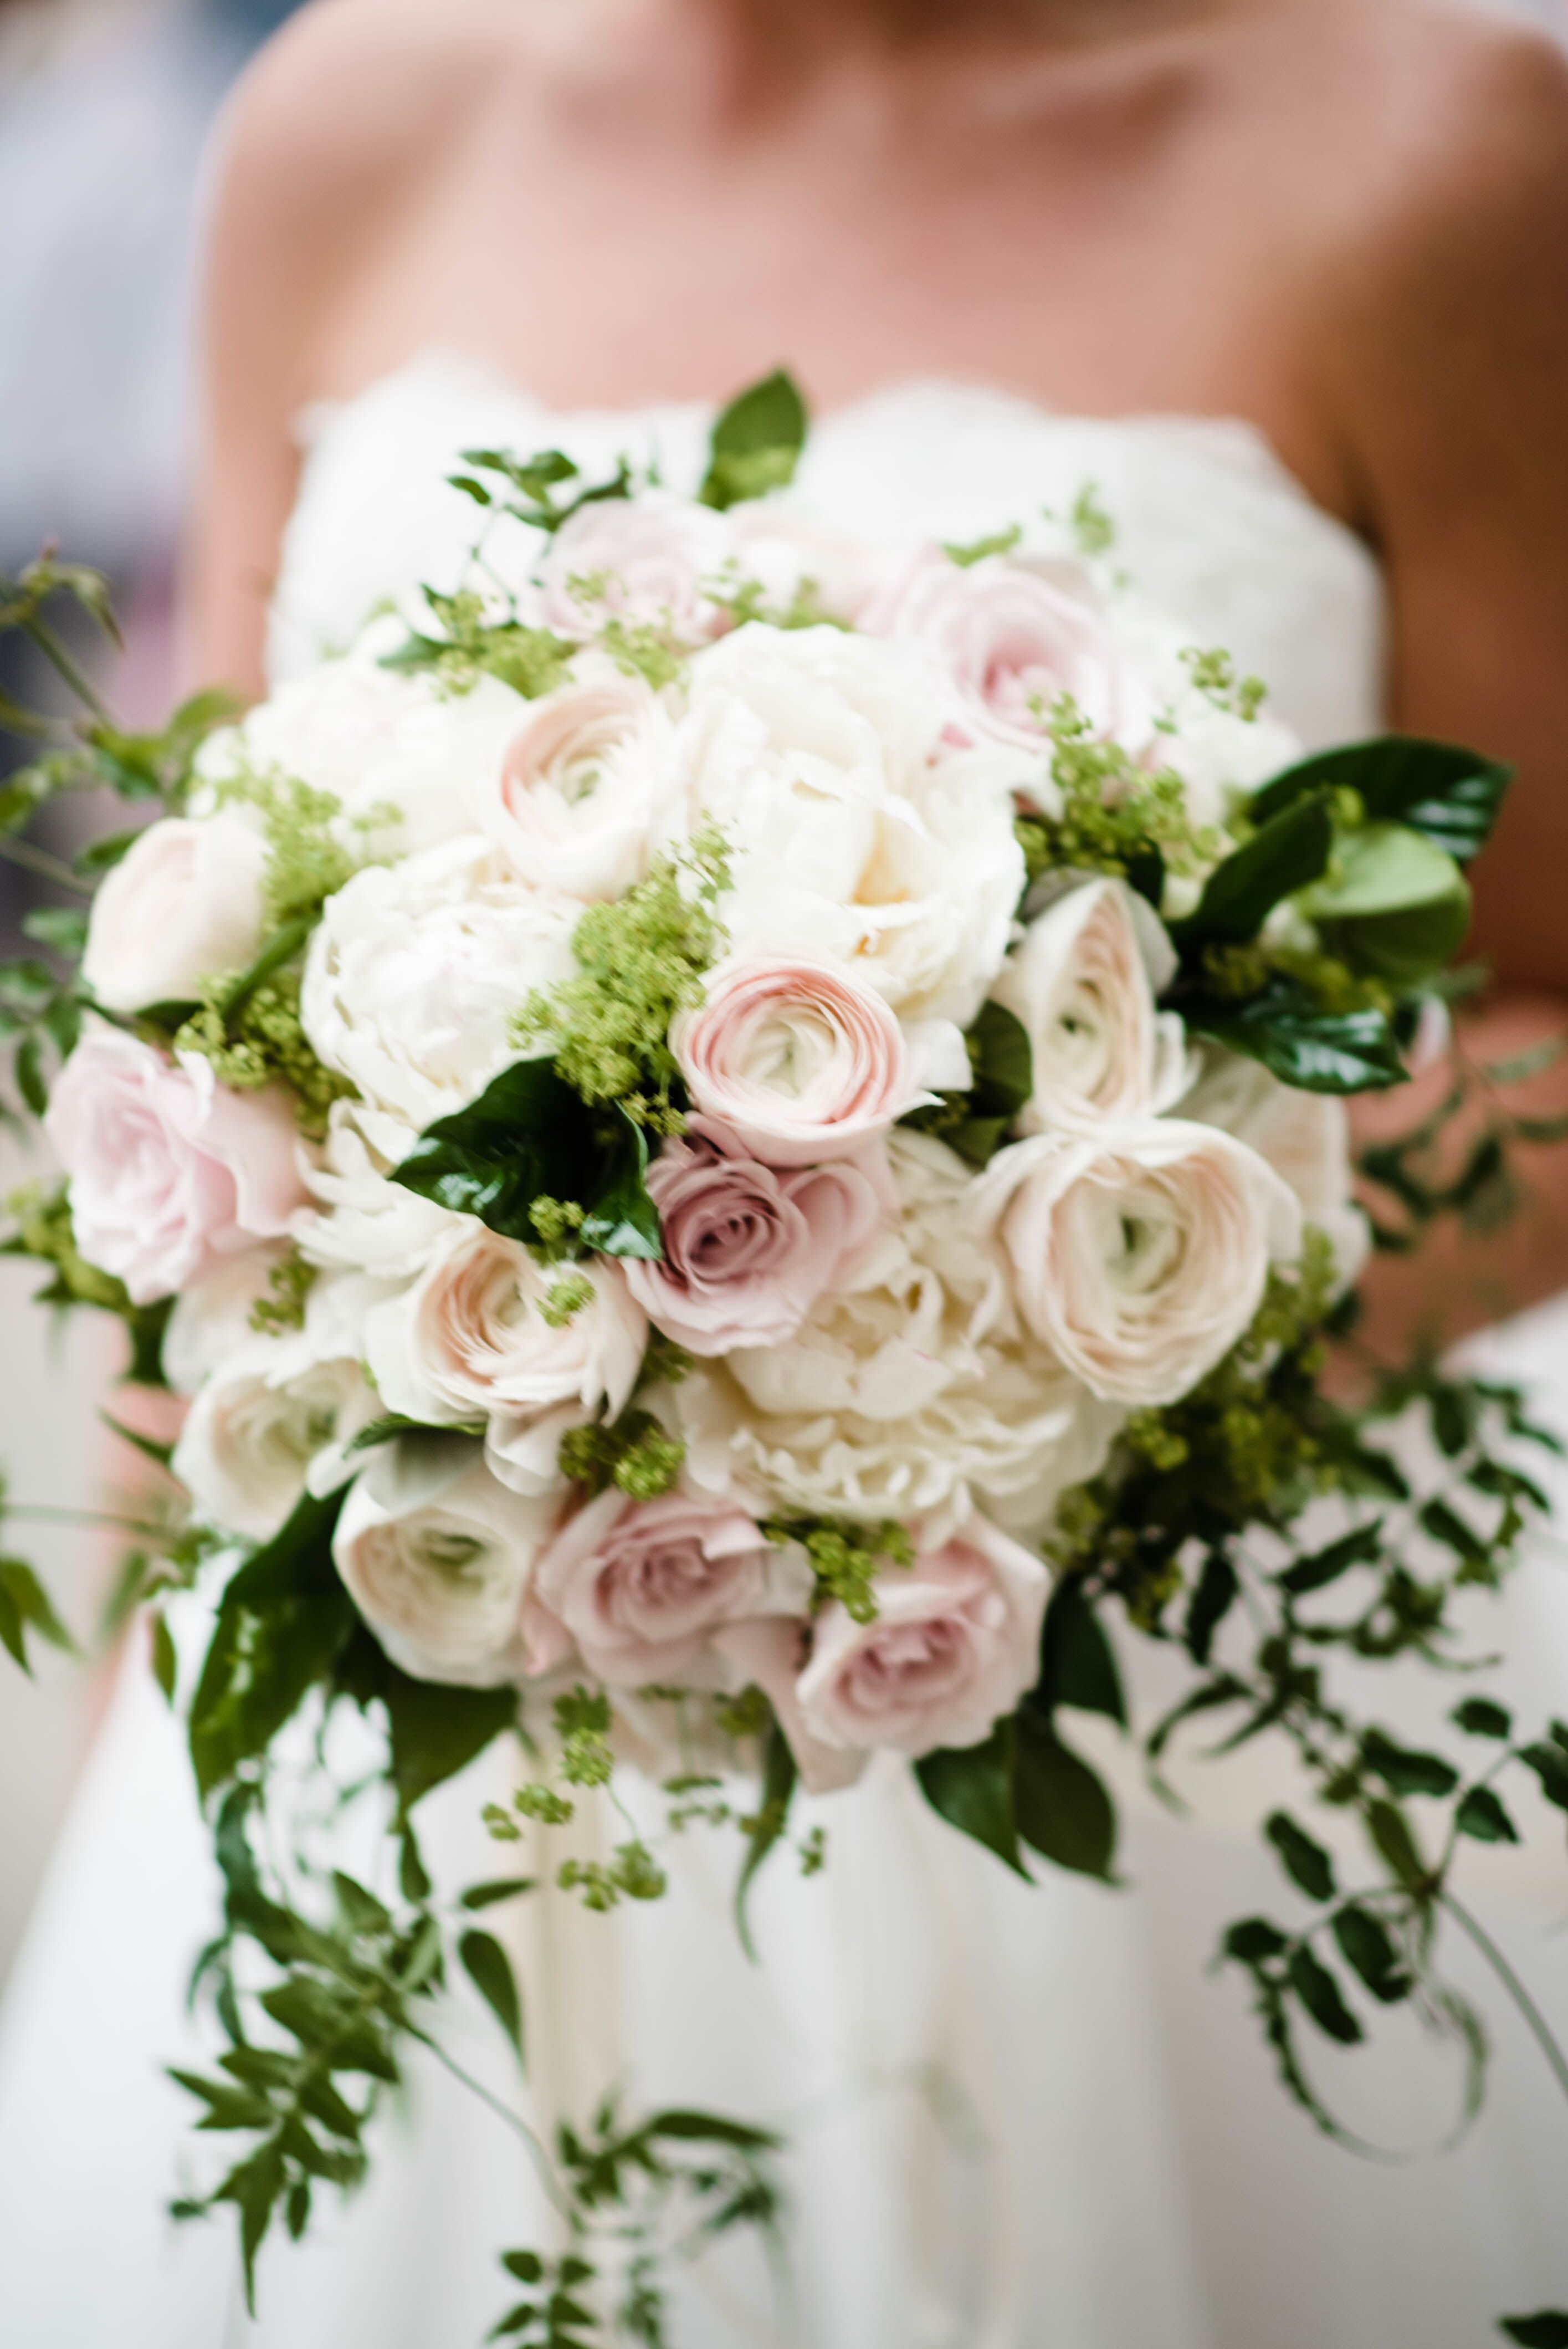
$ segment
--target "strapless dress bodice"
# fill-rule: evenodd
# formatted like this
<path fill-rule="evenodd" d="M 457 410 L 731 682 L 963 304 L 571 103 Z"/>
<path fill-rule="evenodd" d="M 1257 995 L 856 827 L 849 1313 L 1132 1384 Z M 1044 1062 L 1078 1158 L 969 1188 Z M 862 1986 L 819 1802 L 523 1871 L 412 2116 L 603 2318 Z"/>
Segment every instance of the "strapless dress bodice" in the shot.
<path fill-rule="evenodd" d="M 1062 416 L 992 389 L 919 380 L 874 394 L 816 423 L 797 480 L 799 496 L 846 531 L 886 541 L 971 540 L 1047 511 L 1064 516 L 1090 484 L 1116 529 L 1116 558 L 1142 595 L 1268 682 L 1276 711 L 1314 748 L 1376 732 L 1382 719 L 1386 620 L 1382 581 L 1373 555 L 1347 527 L 1315 504 L 1253 427 L 1233 419 L 1148 417 L 1100 419 Z M 305 456 L 297 503 L 286 533 L 273 615 L 269 659 L 275 682 L 347 644 L 374 608 L 421 584 L 451 586 L 475 536 L 476 508 L 447 481 L 463 448 L 502 445 L 524 452 L 560 446 L 589 471 L 609 471 L 621 454 L 656 460 L 672 487 L 694 488 L 703 473 L 711 410 L 696 405 L 620 411 L 557 411 L 452 354 L 428 353 L 348 401 L 315 408 L 301 420 Z"/>

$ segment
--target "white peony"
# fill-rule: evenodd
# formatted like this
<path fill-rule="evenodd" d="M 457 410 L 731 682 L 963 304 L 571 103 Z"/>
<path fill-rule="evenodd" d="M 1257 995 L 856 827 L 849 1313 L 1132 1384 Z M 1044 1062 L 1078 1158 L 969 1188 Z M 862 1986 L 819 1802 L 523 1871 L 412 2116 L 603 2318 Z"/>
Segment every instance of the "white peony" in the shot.
<path fill-rule="evenodd" d="M 354 1602 L 393 1661 L 418 1679 L 448 1683 L 494 1686 L 549 1669 L 565 1652 L 565 1635 L 531 1599 L 534 1568 L 560 1517 L 565 1489 L 528 1500 L 508 1491 L 492 1477 L 476 1446 L 459 1438 L 427 1438 L 393 1444 L 378 1450 L 349 1492 L 334 1538 L 334 1559 Z"/>
<path fill-rule="evenodd" d="M 1295 1258 L 1302 1239 L 1300 1206 L 1284 1183 L 1255 1152 L 1211 1127 L 1168 1118 L 1111 1127 L 1098 1140 L 1040 1137 L 1012 1145 L 994 1161 L 975 1195 L 976 1214 L 999 1234 L 1013 1269 L 1019 1309 L 1033 1332 L 1095 1395 L 1132 1407 L 1158 1407 L 1179 1400 L 1212 1369 L 1246 1330 L 1262 1301 L 1271 1261 Z"/>
<path fill-rule="evenodd" d="M 473 821 L 492 839 L 517 877 L 531 885 L 585 901 L 616 899 L 645 875 L 653 853 L 673 836 L 679 812 L 674 727 L 665 706 L 645 683 L 605 663 L 584 661 L 575 680 L 532 704 L 500 765 L 484 778 L 473 796 Z"/>
<path fill-rule="evenodd" d="M 320 1281 L 307 1302 L 303 1329 L 277 1336 L 251 1334 L 229 1352 L 197 1392 L 174 1453 L 172 1469 L 190 1492 L 199 1521 L 251 1539 L 266 1539 L 284 1524 L 325 1455 L 339 1460 L 343 1446 L 378 1415 L 380 1406 L 360 1367 L 360 1333 L 369 1284 L 353 1279 Z"/>
<path fill-rule="evenodd" d="M 407 1280 L 419 1273 L 449 1236 L 454 1222 L 449 1212 L 389 1178 L 391 1171 L 407 1154 L 410 1138 L 407 1124 L 362 1103 L 340 1100 L 333 1104 L 319 1162 L 304 1174 L 318 1212 L 299 1220 L 296 1241 L 303 1254 L 316 1265 L 365 1272 L 389 1281 Z"/>
<path fill-rule="evenodd" d="M 170 818 L 150 825 L 104 879 L 94 900 L 81 977 L 102 1006 L 112 1011 L 129 1012 L 195 997 L 203 979 L 243 969 L 257 957 L 263 931 L 263 880 L 267 859 L 266 843 L 255 827 L 238 812 L 228 812 L 204 823 Z"/>
<path fill-rule="evenodd" d="M 582 907 L 573 901 L 525 888 L 511 878 L 489 842 L 469 834 L 387 868 L 366 868 L 329 901 L 309 947 L 301 1000 L 301 1018 L 311 1045 L 326 1066 L 353 1084 L 365 1100 L 416 1132 L 472 1101 L 502 1069 L 522 1055 L 513 1035 L 513 1018 L 534 989 L 554 986 L 573 969 L 570 938 Z"/>
<path fill-rule="evenodd" d="M 994 998 L 1018 1019 L 1030 1040 L 1035 1092 L 1019 1122 L 1025 1133 L 1091 1128 L 1109 1120 L 1153 1115 L 1173 1105 L 1188 1078 L 1182 1024 L 1177 1015 L 1158 1013 L 1134 899 L 1123 883 L 1099 879 L 1071 889 L 1034 921 L 993 989 Z M 1171 974 L 1175 959 L 1151 912 L 1149 916 Z"/>
<path fill-rule="evenodd" d="M 952 696 L 933 657 L 922 647 L 817 627 L 785 633 L 748 626 L 695 658 L 681 748 L 694 812 L 717 822 L 730 847 L 733 886 L 720 910 L 737 954 L 809 954 L 845 964 L 879 990 L 906 1021 L 971 1022 L 1002 963 L 1025 874 L 1014 826 L 1007 758 L 946 758 Z"/>
<path fill-rule="evenodd" d="M 424 1423 L 458 1425 L 495 1419 L 522 1427 L 557 1406 L 573 1402 L 586 1417 L 602 1408 L 612 1420 L 625 1407 L 647 1342 L 647 1319 L 632 1299 L 620 1266 L 600 1259 L 568 1268 L 543 1268 L 527 1249 L 469 1217 L 453 1217 L 449 1237 L 413 1288 L 371 1311 L 365 1332 L 366 1361 L 387 1407 Z M 587 1284 L 586 1299 L 566 1312 L 553 1301 L 553 1291 L 565 1280 Z"/>
<path fill-rule="evenodd" d="M 1063 1488 L 1097 1472 L 1120 1418 L 1097 1402 L 1023 1325 L 1014 1306 L 1006 1260 L 969 1212 L 975 1178 L 941 1143 L 901 1130 L 891 1138 L 890 1157 L 902 1204 L 899 1223 L 847 1287 L 822 1299 L 794 1339 L 780 1347 L 736 1350 L 722 1363 L 701 1365 L 672 1391 L 670 1407 L 688 1444 L 692 1479 L 715 1491 L 733 1481 L 759 1485 L 783 1506 L 867 1520 L 941 1511 L 973 1492 L 1013 1532 L 1043 1526 Z"/>
<path fill-rule="evenodd" d="M 329 827 L 339 846 L 356 858 L 377 854 L 409 854 L 453 837 L 472 825 L 472 800 L 499 773 L 508 747 L 529 715 L 530 703 L 491 676 L 481 675 L 466 690 L 455 691 L 428 675 L 406 675 L 383 667 L 372 647 L 384 641 L 384 632 L 373 631 L 366 645 L 346 657 L 325 662 L 281 686 L 237 725 L 211 735 L 198 754 L 191 812 L 201 815 L 219 803 L 222 783 L 284 778 L 331 795 L 340 806 Z"/>

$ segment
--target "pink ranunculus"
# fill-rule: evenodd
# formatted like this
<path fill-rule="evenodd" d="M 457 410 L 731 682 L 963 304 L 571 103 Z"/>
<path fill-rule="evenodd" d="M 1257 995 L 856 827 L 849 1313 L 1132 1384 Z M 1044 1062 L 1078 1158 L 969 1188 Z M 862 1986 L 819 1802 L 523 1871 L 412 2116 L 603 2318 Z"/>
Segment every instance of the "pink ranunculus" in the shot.
<path fill-rule="evenodd" d="M 668 492 L 653 491 L 632 500 L 601 500 L 585 505 L 557 532 L 540 566 L 541 616 L 546 626 L 573 639 L 594 637 L 608 620 L 656 628 L 688 645 L 708 642 L 728 626 L 728 615 L 707 592 L 717 581 L 731 553 L 732 533 L 724 519 L 711 509 Z"/>
<path fill-rule="evenodd" d="M 668 1144 L 648 1172 L 647 1187 L 659 1209 L 665 1254 L 662 1263 L 628 1261 L 624 1270 L 633 1295 L 655 1327 L 694 1354 L 717 1357 L 736 1348 L 777 1345 L 792 1337 L 819 1299 L 846 1278 L 879 1227 L 892 1189 L 877 1144 L 851 1160 L 783 1172 L 760 1164 L 734 1133 L 715 1120 L 695 1116 L 684 1138 Z"/>
<path fill-rule="evenodd" d="M 675 795 L 659 751 L 674 736 L 653 692 L 643 679 L 625 676 L 606 665 L 606 674 L 571 684 L 536 702 L 509 748 L 500 773 L 485 785 L 477 812 L 480 822 L 525 883 L 586 901 L 616 899 L 645 875 L 658 826 L 661 799 Z"/>
<path fill-rule="evenodd" d="M 1041 1561 L 980 1516 L 973 1513 L 951 1535 L 918 1553 L 911 1568 L 890 1568 L 876 1580 L 877 1618 L 861 1625 L 837 1602 L 825 1609 L 816 1623 L 812 1651 L 796 1686 L 800 1715 L 807 1733 L 826 1746 L 856 1751 L 888 1748 L 916 1757 L 939 1748 L 964 1748 L 984 1742 L 997 1720 L 1011 1713 L 1037 1676 L 1039 1639 L 1050 1578 Z"/>
<path fill-rule="evenodd" d="M 305 1205 L 294 1123 L 280 1093 L 237 1093 L 217 1083 L 209 1061 L 191 1054 L 171 1062 L 154 1049 L 119 1031 L 95 1026 L 80 1042 L 57 1081 L 45 1128 L 68 1179 L 77 1242 L 88 1260 L 122 1279 L 133 1302 L 145 1305 L 180 1291 L 221 1257 L 288 1232 L 294 1214 Z"/>
<path fill-rule="evenodd" d="M 963 567 L 933 549 L 918 560 L 900 588 L 882 600 L 866 623 L 881 633 L 917 638 L 935 648 L 957 689 L 960 709 L 957 731 L 967 745 L 997 744 L 1027 750 L 1039 749 L 1047 736 L 1051 711 L 1062 694 L 1071 695 L 1097 737 L 1112 735 L 1120 724 L 1124 690 L 1116 643 L 1089 592 L 1078 593 L 1019 560 L 995 554 Z"/>
<path fill-rule="evenodd" d="M 801 957 L 758 956 L 734 959 L 709 976 L 706 1001 L 672 1024 L 671 1044 L 697 1111 L 727 1125 L 767 1164 L 793 1168 L 851 1154 L 921 1100 L 903 1029 L 882 996 L 841 966 Z"/>
<path fill-rule="evenodd" d="M 799 1550 L 770 1542 L 748 1510 L 733 1498 L 678 1493 L 640 1503 L 612 1488 L 589 1503 L 567 1522 L 539 1562 L 536 1595 L 573 1637 L 587 1669 L 611 1687 L 634 1688 L 677 1680 L 701 1663 L 720 1627 L 758 1617 L 803 1615 L 812 1594 L 811 1572 Z"/>

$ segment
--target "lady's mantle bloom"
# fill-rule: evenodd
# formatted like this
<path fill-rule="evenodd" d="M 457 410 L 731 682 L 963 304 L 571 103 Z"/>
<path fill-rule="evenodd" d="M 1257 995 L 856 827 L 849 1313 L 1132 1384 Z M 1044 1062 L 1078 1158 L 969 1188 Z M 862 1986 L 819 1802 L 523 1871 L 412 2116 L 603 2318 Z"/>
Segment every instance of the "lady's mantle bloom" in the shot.
<path fill-rule="evenodd" d="M 1248 1328 L 1263 1299 L 1271 1261 L 1290 1259 L 1299 1252 L 1302 1225 L 1298 1202 L 1279 1175 L 1254 1152 L 1219 1131 L 1185 1121 L 1150 1120 L 1109 1130 L 1100 1142 L 1041 1137 L 1014 1145 L 995 1158 L 977 1191 L 976 1214 L 995 1222 L 1012 1267 L 1019 1308 L 1032 1330 L 1096 1396 L 1132 1407 L 1157 1407 L 1178 1401 L 1212 1369 Z"/>
<path fill-rule="evenodd" d="M 799 1166 L 850 1154 L 885 1130 L 920 1098 L 901 1023 L 874 988 L 826 960 L 757 956 L 730 961 L 710 975 L 703 1005 L 676 1017 L 670 1042 L 696 1109 L 732 1129 L 741 1144 L 774 1166 Z"/>
<path fill-rule="evenodd" d="M 453 1437 L 391 1444 L 377 1452 L 349 1492 L 334 1537 L 334 1559 L 352 1599 L 392 1661 L 417 1679 L 487 1687 L 541 1673 L 561 1660 L 567 1645 L 558 1625 L 539 1608 L 532 1593 L 535 1566 L 560 1515 L 561 1493 L 523 1499 L 497 1483 L 474 1446 Z"/>
<path fill-rule="evenodd" d="M 217 1084 L 210 1063 L 196 1055 L 171 1061 L 152 1048 L 118 1031 L 94 1026 L 77 1045 L 56 1085 L 44 1128 L 67 1175 L 76 1241 L 89 1261 L 123 1280 L 133 1304 L 146 1305 L 181 1291 L 218 1258 L 285 1234 L 304 1200 L 294 1123 L 285 1100 L 270 1092 L 238 1094 Z"/>
<path fill-rule="evenodd" d="M 518 884 L 488 841 L 469 835 L 388 867 L 366 868 L 330 900 L 309 947 L 301 999 L 301 1019 L 310 1044 L 325 1065 L 354 1086 L 364 1100 L 416 1132 L 470 1102 L 520 1052 L 513 1035 L 513 1017 L 535 988 L 550 988 L 573 970 L 570 938 L 582 905 Z"/>
<path fill-rule="evenodd" d="M 263 926 L 263 884 L 268 849 L 257 828 L 238 812 L 224 812 L 205 823 L 170 818 L 151 824 L 103 880 L 93 905 L 81 975 L 99 1003 L 111 1011 L 133 1012 L 159 1004 L 195 999 L 202 982 L 219 974 L 244 969 L 256 958 Z"/>
<path fill-rule="evenodd" d="M 680 742 L 694 827 L 704 816 L 719 824 L 730 852 L 732 885 L 719 910 L 737 953 L 806 954 L 841 964 L 878 990 L 904 1019 L 970 1024 L 1002 963 L 1024 877 L 1008 783 L 1016 761 L 948 757 L 953 696 L 934 659 L 922 646 L 875 640 L 824 626 L 785 632 L 748 626 L 695 658 Z"/>
<path fill-rule="evenodd" d="M 712 1679 L 711 1639 L 718 1630 L 734 1622 L 766 1617 L 803 1618 L 810 1603 L 814 1578 L 799 1548 L 771 1543 L 745 1507 L 733 1498 L 682 1493 L 638 1503 L 612 1489 L 590 1502 L 567 1522 L 539 1563 L 538 1596 L 569 1630 L 589 1671 L 611 1687 L 633 1689 L 686 1680 L 706 1664 Z"/>
<path fill-rule="evenodd" d="M 686 1137 L 667 1144 L 648 1172 L 647 1185 L 661 1216 L 664 1261 L 627 1263 L 626 1278 L 634 1297 L 663 1333 L 698 1356 L 721 1355 L 738 1346 L 769 1345 L 791 1338 L 817 1301 L 846 1278 L 876 1232 L 891 1194 L 886 1174 L 874 1154 L 784 1173 L 759 1163 L 732 1130 L 701 1115 L 689 1119 Z"/>
<path fill-rule="evenodd" d="M 614 900 L 645 876 L 655 843 L 666 839 L 676 811 L 673 725 L 648 685 L 605 664 L 602 673 L 584 677 L 534 703 L 496 771 L 486 778 L 475 802 L 475 820 L 492 839 L 517 876 L 531 885 L 583 901 Z"/>
<path fill-rule="evenodd" d="M 1041 1561 L 974 1512 L 950 1534 L 918 1549 L 912 1568 L 888 1569 L 875 1582 L 877 1617 L 859 1624 L 835 1602 L 816 1621 L 810 1656 L 796 1684 L 799 1715 L 808 1733 L 822 1745 L 855 1751 L 887 1748 L 913 1756 L 982 1744 L 999 1719 L 1012 1713 L 1038 1675 L 1040 1635 L 1050 1578 Z"/>
<path fill-rule="evenodd" d="M 1131 895 L 1121 882 L 1101 879 L 1073 889 L 1034 921 L 993 990 L 995 999 L 1016 1015 L 1027 1034 L 1032 1052 L 1034 1092 L 1019 1121 L 1025 1133 L 1091 1130 L 1108 1122 L 1156 1115 L 1179 1098 L 1187 1076 L 1182 1023 L 1176 1015 L 1157 1013 L 1142 935 Z M 1171 974 L 1174 958 L 1151 911 L 1148 925 Z"/>

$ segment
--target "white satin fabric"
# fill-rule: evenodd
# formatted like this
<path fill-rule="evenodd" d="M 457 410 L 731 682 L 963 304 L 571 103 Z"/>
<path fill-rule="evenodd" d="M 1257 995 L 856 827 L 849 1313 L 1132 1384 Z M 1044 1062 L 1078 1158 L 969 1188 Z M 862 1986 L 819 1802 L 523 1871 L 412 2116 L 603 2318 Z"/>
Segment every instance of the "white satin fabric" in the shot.
<path fill-rule="evenodd" d="M 1222 1922 L 1290 1899 L 1242 1827 L 1271 1790 L 1238 1771 L 1204 1824 L 1133 1812 L 1120 1891 L 1047 1873 L 1030 1889 L 924 1812 L 905 1775 L 891 1768 L 815 1812 L 829 1829 L 829 1868 L 807 1881 L 780 1856 L 758 1888 L 758 1967 L 747 1963 L 728 1920 L 736 1841 L 696 1831 L 675 1847 L 667 1899 L 602 1920 L 555 1893 L 522 1903 L 511 1926 L 527 1989 L 534 2110 L 584 2114 L 614 2080 L 634 2102 L 694 2101 L 783 2126 L 792 2137 L 793 2281 L 782 2303 L 742 2252 L 681 2293 L 678 2349 L 1481 2349 L 1497 2312 L 1568 2299 L 1561 2226 L 1568 2125 L 1521 2029 L 1503 2020 L 1491 2106 L 1462 2152 L 1437 2165 L 1368 2167 L 1319 2140 L 1275 2086 L 1237 1983 L 1204 1978 Z M 145 1679 L 128 1675 L 57 1861 L 0 2031 L 0 2341 L 17 2349 L 468 2349 L 505 2303 L 495 2252 L 549 2230 L 527 2164 L 500 2122 L 442 2075 L 423 2067 L 384 2131 L 375 2183 L 303 2249 L 268 2251 L 258 2324 L 242 2320 L 226 2226 L 174 2234 L 159 2211 L 183 2162 L 186 2106 L 156 2067 L 191 2056 L 179 1985 L 216 1901 L 174 1727 Z M 921 384 L 872 398 L 820 426 L 802 471 L 805 491 L 852 527 L 967 539 L 1096 484 L 1139 586 L 1270 681 L 1277 707 L 1314 745 L 1376 730 L 1383 657 L 1382 589 L 1366 550 L 1314 505 L 1248 426 L 1187 419 L 1078 421 L 981 391 Z M 707 419 L 686 409 L 634 417 L 553 415 L 456 359 L 428 357 L 346 406 L 316 415 L 276 596 L 272 656 L 280 677 L 347 640 L 374 605 L 416 582 L 452 583 L 474 512 L 441 478 L 462 446 L 564 447 L 588 464 L 653 449 L 676 484 L 696 476 Z M 1390 2052 L 1318 2064 L 1358 2126 L 1394 2143 L 1441 2136 L 1452 2075 L 1394 2019 Z M 1531 1717 L 1568 1710 L 1568 1582 L 1549 1540 L 1482 1638 L 1511 1645 Z M 1563 2027 L 1568 2009 L 1551 1865 L 1478 1852 L 1475 1875 L 1489 1918 Z M 496 1869 L 475 1817 L 491 1787 L 485 1765 L 430 1804 L 426 1839 L 452 1885 Z M 1490 1339 L 1492 1365 L 1543 1380 L 1542 1413 L 1568 1423 L 1567 1305 Z M 463 2058 L 506 2096 L 521 2096 L 486 2016 L 460 1996 L 450 2019 Z"/>

